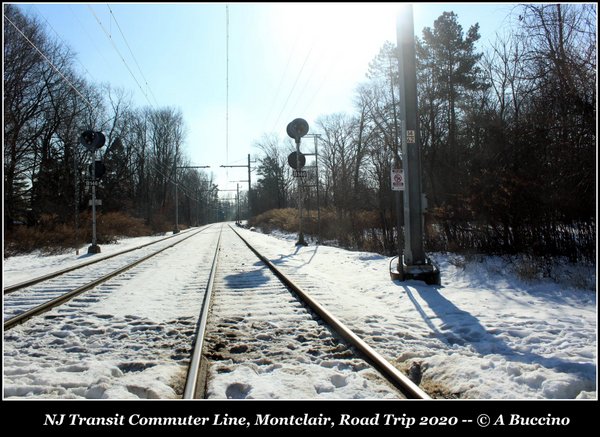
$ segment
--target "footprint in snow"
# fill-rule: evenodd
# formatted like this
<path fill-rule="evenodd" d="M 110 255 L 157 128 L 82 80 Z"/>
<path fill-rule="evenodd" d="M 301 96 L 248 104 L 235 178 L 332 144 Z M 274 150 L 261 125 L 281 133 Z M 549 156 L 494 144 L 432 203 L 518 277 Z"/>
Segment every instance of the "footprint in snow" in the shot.
<path fill-rule="evenodd" d="M 330 377 L 331 384 L 332 383 L 336 388 L 340 388 L 346 386 L 348 383 L 346 377 L 342 375 L 336 374 Z"/>
<path fill-rule="evenodd" d="M 245 399 L 253 388 L 250 385 L 241 383 L 235 383 L 228 386 L 226 390 L 226 397 L 229 399 Z"/>

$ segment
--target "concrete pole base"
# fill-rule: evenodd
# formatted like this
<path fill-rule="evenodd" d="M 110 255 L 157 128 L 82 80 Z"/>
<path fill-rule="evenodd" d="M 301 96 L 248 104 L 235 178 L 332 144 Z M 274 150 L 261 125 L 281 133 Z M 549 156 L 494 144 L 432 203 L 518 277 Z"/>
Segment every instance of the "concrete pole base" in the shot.
<path fill-rule="evenodd" d="M 88 254 L 94 254 L 101 253 L 101 247 L 96 244 L 95 244 L 88 247 Z"/>
<path fill-rule="evenodd" d="M 304 240 L 304 236 L 301 234 L 299 237 L 298 241 L 296 242 L 296 246 L 300 246 L 298 245 L 304 246 L 308 246 L 308 243 Z"/>

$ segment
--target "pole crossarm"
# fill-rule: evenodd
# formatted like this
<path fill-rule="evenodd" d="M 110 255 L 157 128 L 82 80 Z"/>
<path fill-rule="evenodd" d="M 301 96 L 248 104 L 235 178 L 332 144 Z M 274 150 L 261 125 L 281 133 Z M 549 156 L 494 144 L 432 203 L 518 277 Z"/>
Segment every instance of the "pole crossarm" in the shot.
<path fill-rule="evenodd" d="M 221 165 L 220 168 L 247 168 L 248 174 L 248 179 L 245 181 L 238 181 L 241 182 L 248 182 L 248 214 L 250 217 L 251 211 L 251 201 L 252 195 L 251 197 L 252 188 L 251 175 L 252 169 L 251 164 L 257 161 L 251 161 L 251 157 L 249 153 L 247 156 L 247 164 L 243 165 L 240 164 L 236 165 Z"/>
<path fill-rule="evenodd" d="M 174 181 L 175 189 L 175 226 L 173 232 L 178 234 L 179 230 L 178 223 L 179 211 L 178 213 L 179 208 L 178 193 L 179 184 L 177 178 L 177 169 L 196 168 L 210 168 L 210 166 L 179 166 L 175 165 L 175 183 Z M 193 198 L 184 191 L 184 194 L 190 199 L 195 201 L 199 203 L 198 199 Z"/>
<path fill-rule="evenodd" d="M 211 166 L 177 166 L 176 168 L 180 169 L 187 168 L 211 168 Z"/>

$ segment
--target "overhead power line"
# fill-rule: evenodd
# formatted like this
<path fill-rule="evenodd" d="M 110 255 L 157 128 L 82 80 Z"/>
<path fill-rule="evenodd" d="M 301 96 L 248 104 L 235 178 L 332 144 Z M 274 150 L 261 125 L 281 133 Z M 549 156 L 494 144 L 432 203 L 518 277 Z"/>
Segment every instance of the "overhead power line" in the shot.
<path fill-rule="evenodd" d="M 3 14 L 5 19 L 20 33 L 23 37 L 49 64 L 61 77 L 65 81 L 82 99 L 92 110 L 95 110 L 94 106 L 90 103 L 88 99 L 84 96 L 60 70 L 59 68 L 55 66 L 53 62 L 31 41 L 17 25 L 4 14 Z"/>
<path fill-rule="evenodd" d="M 332 71 L 334 66 L 337 65 L 337 61 L 340 55 L 338 51 L 338 54 L 330 59 L 329 65 L 325 73 L 319 81 L 319 84 L 311 98 L 308 101 L 308 102 L 302 110 L 301 113 L 305 113 L 311 108 L 313 103 L 315 99 L 319 94 L 321 90 L 323 85 L 327 82 L 328 78 Z"/>
<path fill-rule="evenodd" d="M 297 76 L 290 92 L 273 126 L 272 131 L 274 131 L 288 103 L 290 98 L 293 93 L 305 67 L 314 47 L 314 43 L 310 49 L 306 56 L 299 72 Z"/>
<path fill-rule="evenodd" d="M 138 86 L 143 95 L 150 106 L 155 107 L 149 99 L 147 93 L 145 93 L 142 87 L 129 66 L 115 44 L 110 34 L 106 29 L 92 7 L 88 4 L 87 6 L 96 19 L 98 23 L 111 43 L 112 46 L 122 61 L 128 71 Z"/>
<path fill-rule="evenodd" d="M 57 37 L 64 45 L 66 47 L 70 46 L 69 45 L 61 36 L 55 29 L 45 16 L 36 5 L 33 5 L 37 12 L 36 13 L 43 18 L 46 23 L 49 27 L 54 33 Z M 94 81 L 97 82 L 95 78 L 89 71 L 84 64 L 80 61 L 78 57 L 75 57 L 75 59 L 83 69 L 88 76 Z"/>
<path fill-rule="evenodd" d="M 103 60 L 102 65 L 106 68 L 109 64 L 108 60 L 107 60 L 102 51 L 100 51 L 96 42 L 92 37 L 89 32 L 87 27 L 83 24 L 78 16 L 74 11 L 71 5 L 67 5 L 71 14 L 75 20 L 78 24 L 80 28 L 89 40 L 97 53 L 102 60 Z"/>
<path fill-rule="evenodd" d="M 267 123 L 271 120 L 271 116 L 276 105 L 277 98 L 278 98 L 285 78 L 291 61 L 296 51 L 296 47 L 300 39 L 301 33 L 297 32 L 295 41 L 292 48 L 289 52 L 285 67 L 282 74 L 273 99 L 271 106 L 264 124 L 265 124 L 263 131 L 267 128 Z"/>
<path fill-rule="evenodd" d="M 150 87 L 146 78 L 143 73 L 139 64 L 123 32 L 113 11 L 107 3 L 107 6 L 124 41 L 141 75 L 148 90 L 152 96 L 157 106 L 159 106 L 156 98 Z"/>

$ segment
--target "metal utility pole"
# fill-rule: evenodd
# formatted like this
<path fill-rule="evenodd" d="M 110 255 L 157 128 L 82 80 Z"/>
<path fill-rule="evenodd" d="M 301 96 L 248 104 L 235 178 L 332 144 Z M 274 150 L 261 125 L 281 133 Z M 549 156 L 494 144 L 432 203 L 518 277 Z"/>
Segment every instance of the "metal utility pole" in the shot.
<path fill-rule="evenodd" d="M 178 204 L 179 206 L 178 197 L 178 188 L 177 169 L 194 168 L 210 168 L 210 166 L 175 166 L 175 227 L 173 231 L 174 234 L 179 233 L 180 231 L 178 227 Z"/>
<path fill-rule="evenodd" d="M 321 244 L 321 219 L 320 202 L 319 177 L 318 162 L 319 158 L 318 151 L 318 140 L 320 137 L 320 135 L 316 134 L 314 135 L 315 155 L 315 181 L 316 185 L 317 207 L 317 212 L 318 234 L 318 243 Z"/>
<path fill-rule="evenodd" d="M 399 66 L 401 82 L 400 89 L 403 122 L 401 128 L 403 149 L 403 167 L 405 180 L 404 201 L 404 219 L 405 241 L 404 255 L 398 260 L 398 272 L 403 272 L 400 276 L 406 279 L 420 279 L 430 284 L 439 283 L 439 270 L 425 255 L 423 243 L 424 228 L 423 223 L 423 200 L 421 180 L 420 144 L 417 108 L 416 60 L 412 4 L 406 4 L 406 10 L 399 14 L 397 24 L 397 42 L 399 53 Z"/>
<path fill-rule="evenodd" d="M 237 217 L 236 224 L 239 225 L 241 224 L 241 208 L 240 187 L 239 183 L 244 183 L 248 181 L 242 180 L 238 181 L 228 181 L 232 183 L 236 182 L 237 187 L 236 191 L 237 201 Z M 249 219 L 249 213 L 247 219 Z"/>
<path fill-rule="evenodd" d="M 77 153 L 74 147 L 73 153 L 74 161 L 74 190 L 75 222 L 75 243 L 76 255 L 79 255 L 79 193 L 79 180 L 80 174 L 77 161 Z"/>
<path fill-rule="evenodd" d="M 178 227 L 178 190 L 177 169 L 177 165 L 175 168 L 175 226 L 173 232 L 173 234 L 179 233 L 180 231 Z"/>
<path fill-rule="evenodd" d="M 96 190 L 97 180 L 94 173 L 92 173 L 91 181 L 92 203 L 92 244 L 88 249 L 88 253 L 100 253 L 100 248 L 97 244 L 96 227 Z M 94 159 L 95 162 L 95 156 Z"/>
<path fill-rule="evenodd" d="M 314 153 L 305 153 L 304 156 L 315 156 L 315 166 L 314 164 L 315 172 L 315 183 L 317 202 L 317 218 L 318 234 L 317 236 L 319 244 L 321 240 L 321 225 L 320 202 L 319 177 L 319 169 L 318 162 L 319 158 L 318 151 L 318 141 L 322 135 L 318 134 L 308 134 L 304 137 L 314 139 Z M 304 167 L 307 168 L 313 168 L 312 167 Z"/>
<path fill-rule="evenodd" d="M 248 220 L 252 214 L 251 209 L 251 160 L 250 155 L 249 153 L 247 157 L 248 159 L 248 166 L 247 164 L 248 170 Z"/>
<path fill-rule="evenodd" d="M 239 183 L 235 185 L 237 185 L 237 219 L 236 224 L 239 225 L 240 223 L 240 198 L 239 187 Z"/>
<path fill-rule="evenodd" d="M 297 181 L 298 202 L 299 216 L 299 233 L 297 245 L 307 245 L 304 239 L 303 230 L 303 222 L 302 187 L 302 180 L 300 176 L 298 176 Z M 300 149 L 299 151 L 300 140 L 296 140 L 296 160 L 297 172 L 300 172 Z"/>
<path fill-rule="evenodd" d="M 247 181 L 248 183 L 248 215 L 249 219 L 251 215 L 251 164 L 252 163 L 250 154 L 248 154 L 247 157 L 247 165 L 222 165 L 219 167 L 224 168 L 238 168 L 247 167 L 248 177 Z"/>

